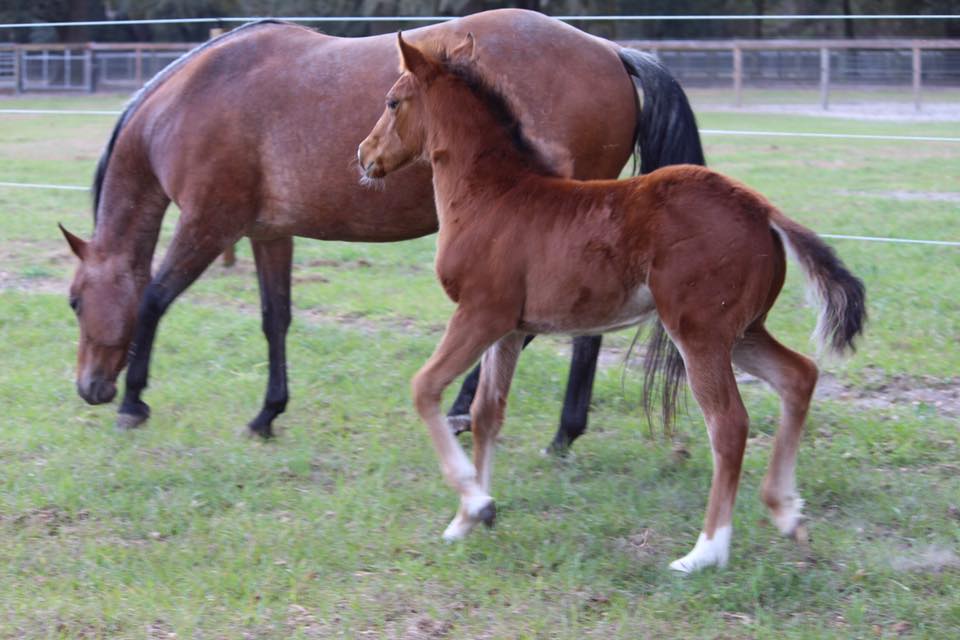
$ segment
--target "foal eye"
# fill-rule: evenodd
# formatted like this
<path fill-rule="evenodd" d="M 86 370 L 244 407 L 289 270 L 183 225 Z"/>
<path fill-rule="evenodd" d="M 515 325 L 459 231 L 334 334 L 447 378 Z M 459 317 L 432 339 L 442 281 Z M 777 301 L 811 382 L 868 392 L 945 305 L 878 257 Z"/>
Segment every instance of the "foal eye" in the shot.
<path fill-rule="evenodd" d="M 398 107 L 399 103 L 399 101 L 395 99 L 388 99 L 386 105 L 389 110 L 394 110 Z"/>
<path fill-rule="evenodd" d="M 79 298 L 75 296 L 71 296 L 69 299 L 69 304 L 72 310 L 77 314 L 79 310 Z"/>

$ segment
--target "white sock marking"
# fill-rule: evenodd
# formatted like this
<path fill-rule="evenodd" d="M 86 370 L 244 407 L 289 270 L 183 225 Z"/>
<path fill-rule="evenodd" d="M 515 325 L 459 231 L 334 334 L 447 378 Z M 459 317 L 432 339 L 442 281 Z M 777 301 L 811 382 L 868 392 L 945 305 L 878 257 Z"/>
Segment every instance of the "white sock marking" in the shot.
<path fill-rule="evenodd" d="M 671 569 L 685 573 L 691 573 L 710 566 L 716 565 L 722 567 L 726 565 L 728 560 L 730 542 L 732 534 L 732 527 L 728 525 L 716 529 L 713 538 L 708 540 L 702 531 L 695 546 L 691 552 L 670 564 Z"/>

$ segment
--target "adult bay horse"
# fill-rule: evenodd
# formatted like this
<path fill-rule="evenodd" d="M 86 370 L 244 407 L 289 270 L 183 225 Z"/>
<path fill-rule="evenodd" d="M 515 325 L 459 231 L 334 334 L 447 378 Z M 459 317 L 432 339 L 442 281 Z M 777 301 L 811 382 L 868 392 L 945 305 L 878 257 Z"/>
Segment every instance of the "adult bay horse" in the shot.
<path fill-rule="evenodd" d="M 763 326 L 785 280 L 785 248 L 795 255 L 819 301 L 821 312 L 817 333 L 821 344 L 839 353 L 851 348 L 865 321 L 864 286 L 817 235 L 785 216 L 754 190 L 701 166 L 670 166 L 633 179 L 583 181 L 566 178 L 525 137 L 511 106 L 514 98 L 508 86 L 494 87 L 476 70 L 487 51 L 470 35 L 449 53 L 433 44 L 425 51 L 399 39 L 404 72 L 386 95 L 386 109 L 357 152 L 366 176 L 380 179 L 420 157 L 430 158 L 439 222 L 436 268 L 441 285 L 457 307 L 436 350 L 412 381 L 415 407 L 429 429 L 445 478 L 460 495 L 460 509 L 444 533 L 446 539 L 462 538 L 479 522 L 491 523 L 496 513 L 490 491 L 494 442 L 503 421 L 510 384 L 525 335 L 540 333 L 592 334 L 622 328 L 656 317 L 680 352 L 692 392 L 704 415 L 713 453 L 714 473 L 703 529 L 692 551 L 670 566 L 686 572 L 727 563 L 734 503 L 748 430 L 748 417 L 736 385 L 732 363 L 768 382 L 781 396 L 783 416 L 761 494 L 782 534 L 795 534 L 802 504 L 795 483 L 796 451 L 818 374 L 814 362 L 778 343 Z M 441 391 L 482 356 L 481 379 L 471 411 L 475 455 L 471 463 L 445 423 L 440 408 Z"/>
<path fill-rule="evenodd" d="M 296 25 L 266 21 L 240 27 L 195 49 L 162 71 L 132 99 L 117 123 L 98 167 L 94 185 L 94 233 L 89 242 L 63 231 L 80 262 L 69 296 L 80 323 L 77 390 L 90 403 L 106 403 L 115 396 L 118 373 L 128 364 L 125 395 L 119 409 L 118 426 L 133 428 L 147 419 L 150 411 L 142 398 L 158 321 L 172 302 L 226 248 L 245 235 L 251 240 L 260 285 L 263 326 L 269 349 L 269 378 L 262 410 L 247 426 L 251 432 L 269 438 L 273 421 L 286 407 L 288 396 L 284 343 L 291 316 L 290 294 L 293 236 L 345 241 L 389 242 L 431 234 L 437 229 L 428 163 L 413 164 L 376 191 L 357 185 L 356 145 L 379 117 L 377 104 L 396 76 L 394 36 L 347 39 L 329 37 Z M 411 31 L 410 39 L 458 42 L 469 31 L 484 37 L 487 52 L 485 72 L 510 85 L 527 132 L 565 174 L 582 178 L 615 178 L 637 147 L 643 172 L 674 162 L 704 162 L 696 125 L 685 95 L 666 70 L 650 57 L 594 37 L 538 13 L 501 9 Z M 600 338 L 577 340 L 563 413 L 554 446 L 563 449 L 584 430 Z M 171 200 L 182 210 L 172 241 L 155 275 L 150 266 L 164 212 Z M 452 412 L 468 407 L 472 392 L 469 378 Z M 638 109 L 638 87 L 642 93 L 642 110 Z"/>

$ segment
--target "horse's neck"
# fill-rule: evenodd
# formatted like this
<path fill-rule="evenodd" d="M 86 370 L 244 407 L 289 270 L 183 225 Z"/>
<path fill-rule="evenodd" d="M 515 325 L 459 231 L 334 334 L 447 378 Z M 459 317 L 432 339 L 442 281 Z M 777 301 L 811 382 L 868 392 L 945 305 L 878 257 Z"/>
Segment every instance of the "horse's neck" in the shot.
<path fill-rule="evenodd" d="M 528 161 L 514 146 L 509 134 L 502 125 L 496 122 L 479 100 L 471 96 L 469 100 L 448 117 L 434 118 L 427 142 L 432 167 L 436 203 L 442 227 L 444 217 L 451 214 L 462 215 L 472 210 L 484 210 L 484 201 L 495 197 L 514 184 L 523 176 L 533 173 Z"/>
<path fill-rule="evenodd" d="M 101 199 L 97 221 L 92 241 L 101 253 L 123 258 L 121 262 L 127 267 L 138 280 L 148 280 L 150 276 L 151 264 L 159 236 L 161 224 L 169 201 L 161 193 L 153 194 L 136 193 L 107 189 Z"/>

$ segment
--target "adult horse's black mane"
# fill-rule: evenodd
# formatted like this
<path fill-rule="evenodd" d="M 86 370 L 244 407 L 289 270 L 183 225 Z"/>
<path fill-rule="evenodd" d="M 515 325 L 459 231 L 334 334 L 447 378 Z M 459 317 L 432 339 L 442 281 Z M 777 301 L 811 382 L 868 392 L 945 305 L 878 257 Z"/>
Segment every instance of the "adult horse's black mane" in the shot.
<path fill-rule="evenodd" d="M 101 192 L 107 169 L 115 144 L 124 125 L 147 97 L 177 70 L 198 53 L 206 50 L 210 47 L 234 36 L 251 28 L 267 24 L 294 24 L 285 21 L 270 19 L 264 19 L 244 24 L 235 29 L 220 35 L 187 52 L 169 64 L 154 76 L 132 96 L 126 105 L 113 130 L 105 149 L 98 162 L 92 187 L 94 223 L 96 226 Z"/>

